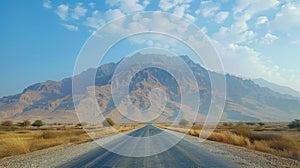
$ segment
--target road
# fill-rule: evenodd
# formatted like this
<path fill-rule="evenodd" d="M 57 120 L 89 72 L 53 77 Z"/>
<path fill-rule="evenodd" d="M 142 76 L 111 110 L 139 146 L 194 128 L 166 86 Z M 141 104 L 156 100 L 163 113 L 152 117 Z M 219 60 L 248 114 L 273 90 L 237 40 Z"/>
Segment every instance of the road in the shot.
<path fill-rule="evenodd" d="M 109 151 L 105 149 L 100 147 L 93 150 L 83 155 L 64 165 L 59 166 L 62 167 L 108 167 L 127 167 L 131 168 L 140 167 L 152 167 L 156 168 L 163 167 L 174 168 L 181 167 L 179 168 L 188 167 L 201 167 L 205 168 L 212 167 L 239 167 L 234 164 L 222 158 L 216 156 L 210 153 L 206 150 L 199 147 L 185 140 L 181 140 L 180 142 L 166 151 L 155 155 L 143 157 L 133 157 L 123 156 Z M 166 136 L 161 137 L 158 139 L 154 139 L 155 142 L 133 142 L 129 140 L 118 138 L 110 142 L 109 146 L 114 147 L 116 149 L 123 148 L 123 150 L 131 150 L 135 156 L 142 154 L 133 152 L 140 151 L 147 151 L 151 150 L 155 151 L 161 147 L 170 143 L 174 140 L 178 139 L 178 137 L 172 134 L 166 134 Z M 127 134 L 133 137 L 144 137 L 153 136 L 163 132 L 162 130 L 152 125 L 148 125 L 144 127 Z M 132 143 L 135 143 L 135 147 L 132 149 Z"/>

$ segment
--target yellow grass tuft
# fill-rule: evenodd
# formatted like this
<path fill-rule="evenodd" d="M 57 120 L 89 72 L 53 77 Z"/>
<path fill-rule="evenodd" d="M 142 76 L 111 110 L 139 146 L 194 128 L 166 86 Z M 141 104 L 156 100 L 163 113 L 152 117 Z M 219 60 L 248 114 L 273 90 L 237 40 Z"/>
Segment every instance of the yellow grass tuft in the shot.
<path fill-rule="evenodd" d="M 30 152 L 30 150 L 28 142 L 26 139 L 17 137 L 11 137 L 7 138 L 4 138 L 0 140 L 0 158 L 13 155 L 17 155 L 26 153 Z"/>
<path fill-rule="evenodd" d="M 248 127 L 244 126 L 236 126 L 233 130 L 215 131 L 210 135 L 206 132 L 202 130 L 198 129 L 192 129 L 182 128 L 163 126 L 157 125 L 163 129 L 167 129 L 183 133 L 186 133 L 190 135 L 199 137 L 204 138 L 209 137 L 206 139 L 213 141 L 245 147 L 252 149 L 277 155 L 296 159 L 300 160 L 300 143 L 295 141 L 289 136 L 284 136 L 272 134 L 257 133 L 253 133 Z"/>
<path fill-rule="evenodd" d="M 9 156 L 22 154 L 34 151 L 48 148 L 56 146 L 61 145 L 77 144 L 85 142 L 90 141 L 94 138 L 98 138 L 113 134 L 120 132 L 124 132 L 133 129 L 144 126 L 140 124 L 133 125 L 135 124 L 127 124 L 129 125 L 115 126 L 117 128 L 106 127 L 102 128 L 92 129 L 88 136 L 85 130 L 81 129 L 72 128 L 68 128 L 60 130 L 56 130 L 49 128 L 42 130 L 29 130 L 5 131 L 0 131 L 0 158 Z"/>

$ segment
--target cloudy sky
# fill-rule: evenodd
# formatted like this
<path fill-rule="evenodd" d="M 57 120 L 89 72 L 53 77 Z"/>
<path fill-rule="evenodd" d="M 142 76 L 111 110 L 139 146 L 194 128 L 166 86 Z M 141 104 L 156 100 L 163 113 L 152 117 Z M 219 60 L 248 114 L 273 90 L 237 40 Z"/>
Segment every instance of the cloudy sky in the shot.
<path fill-rule="evenodd" d="M 177 0 L 173 1 L 163 0 L 159 1 L 137 0 L 129 0 L 123 1 L 119 0 L 87 1 L 38 1 L 34 0 L 26 1 L 2 0 L 0 4 L 0 58 L 0 75 L 1 79 L 0 90 L 0 97 L 21 92 L 28 85 L 47 80 L 59 80 L 71 76 L 76 58 L 81 48 L 94 31 L 113 20 L 126 15 L 149 11 L 159 11 L 173 14 L 194 24 L 206 34 L 219 52 L 226 72 L 247 78 L 262 78 L 275 83 L 293 88 L 300 91 L 300 5 L 300 1 L 284 0 L 214 0 L 197 1 L 185 0 Z M 163 45 L 147 40 L 144 45 Z M 117 61 L 111 57 L 106 61 Z"/>

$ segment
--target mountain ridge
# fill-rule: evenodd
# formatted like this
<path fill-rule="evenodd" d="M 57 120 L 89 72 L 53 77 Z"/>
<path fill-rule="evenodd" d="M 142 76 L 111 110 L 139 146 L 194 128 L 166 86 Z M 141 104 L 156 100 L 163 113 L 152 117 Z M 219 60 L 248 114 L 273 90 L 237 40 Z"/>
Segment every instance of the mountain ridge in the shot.
<path fill-rule="evenodd" d="M 229 74 L 225 75 L 227 83 L 227 97 L 224 112 L 222 118 L 223 121 L 250 121 L 254 122 L 265 121 L 289 121 L 298 116 L 300 109 L 300 99 L 290 96 L 280 94 L 269 89 L 261 87 L 250 79 L 243 79 Z M 0 99 L 0 117 L 2 120 L 9 119 L 17 120 L 30 119 L 42 119 L 49 122 L 79 122 L 75 111 L 72 96 L 72 78 L 66 78 L 60 81 L 48 81 L 34 84 L 24 89 L 22 93 L 10 96 L 6 96 Z M 151 88 L 160 87 L 166 90 L 168 99 L 166 107 L 160 118 L 164 121 L 173 120 L 178 113 L 179 107 L 179 97 L 181 96 L 178 91 L 178 86 L 168 74 L 159 69 L 146 69 L 139 72 L 131 81 L 131 88 L 130 92 L 131 100 L 136 107 L 142 109 L 149 107 L 148 92 L 145 90 L 151 90 Z M 96 69 L 87 70 L 74 77 L 85 79 L 85 74 L 96 73 L 95 82 L 95 89 L 97 101 L 100 107 L 104 109 L 103 114 L 120 122 L 128 121 L 118 112 L 110 94 L 111 79 L 119 63 L 111 63 L 102 65 Z M 200 65 L 195 63 L 187 57 L 181 56 L 182 60 L 191 68 L 197 81 L 197 86 L 188 86 L 194 88 L 198 88 L 201 99 L 199 111 L 199 120 L 203 120 L 207 113 L 210 102 L 210 85 L 208 71 Z M 168 61 L 172 61 L 173 57 L 159 56 L 151 56 L 151 60 L 154 64 L 159 63 L 160 59 L 164 59 Z M 82 84 L 83 96 L 89 95 L 89 88 L 94 84 L 88 83 Z M 184 79 L 184 72 L 179 72 L 180 77 Z M 190 110 L 188 105 L 184 105 L 185 110 Z M 216 76 L 221 74 L 214 73 Z M 149 59 L 145 57 L 141 59 Z"/>
<path fill-rule="evenodd" d="M 254 82 L 258 84 L 262 87 L 266 87 L 272 90 L 282 94 L 285 94 L 293 96 L 300 98 L 300 92 L 297 91 L 291 88 L 286 86 L 282 86 L 265 80 L 261 78 L 257 78 L 259 79 L 252 79 Z"/>

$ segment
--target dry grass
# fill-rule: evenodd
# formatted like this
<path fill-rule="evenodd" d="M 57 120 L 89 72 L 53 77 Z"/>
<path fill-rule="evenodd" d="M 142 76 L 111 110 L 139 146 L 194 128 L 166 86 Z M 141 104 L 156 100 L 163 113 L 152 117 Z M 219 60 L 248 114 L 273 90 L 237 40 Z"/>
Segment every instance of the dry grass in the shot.
<path fill-rule="evenodd" d="M 66 145 L 77 144 L 85 142 L 90 141 L 95 138 L 98 138 L 110 135 L 116 133 L 123 132 L 140 127 L 142 125 L 125 125 L 121 126 L 117 126 L 114 128 L 109 127 L 96 129 L 91 131 L 88 136 L 85 130 L 81 129 L 76 129 L 54 130 L 49 129 L 47 130 L 37 130 L 33 131 L 25 130 L 11 131 L 7 132 L 5 131 L 1 131 L 0 136 L 0 158 L 27 153 L 56 146 L 61 145 Z"/>
<path fill-rule="evenodd" d="M 139 128 L 144 126 L 144 124 L 127 124 L 129 125 L 124 124 L 124 125 L 117 126 L 116 128 L 118 131 L 119 132 L 125 132 L 130 130 Z"/>
<path fill-rule="evenodd" d="M 30 152 L 30 146 L 28 142 L 28 141 L 23 138 L 15 137 L 9 137 L 11 138 L 1 139 L 0 142 L 0 158 L 8 156 L 21 154 Z"/>
<path fill-rule="evenodd" d="M 73 143 L 79 143 L 89 141 L 90 139 L 83 130 L 66 130 L 54 131 L 50 130 L 52 131 L 38 131 L 26 132 L 28 131 L 20 132 L 19 131 L 13 133 L 3 134 L 0 136 L 1 140 L 0 141 L 0 158 L 8 156 L 16 155 L 30 152 L 47 148 L 52 147 L 59 145 Z"/>
<path fill-rule="evenodd" d="M 300 160 L 300 143 L 295 141 L 294 139 L 289 136 L 285 136 L 272 134 L 260 133 L 254 133 L 246 126 L 241 125 L 233 127 L 233 129 L 227 130 L 220 130 L 214 131 L 211 135 L 207 135 L 207 132 L 202 132 L 201 129 L 192 129 L 172 127 L 167 126 L 163 125 L 157 125 L 162 128 L 184 133 L 194 136 L 200 137 L 203 136 L 202 138 L 209 137 L 206 139 L 219 142 L 229 144 L 245 147 L 256 150 L 264 152 L 270 153 L 281 156 Z"/>

